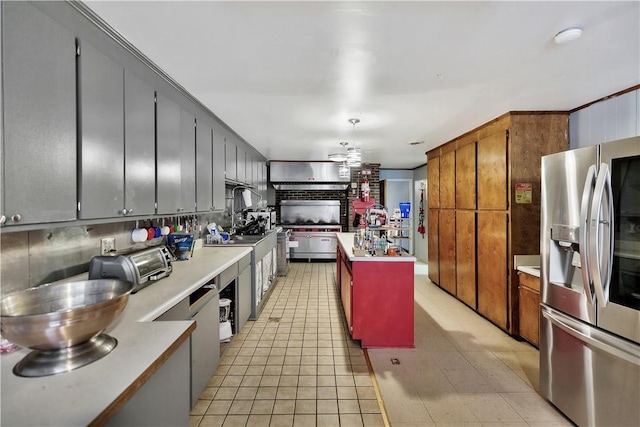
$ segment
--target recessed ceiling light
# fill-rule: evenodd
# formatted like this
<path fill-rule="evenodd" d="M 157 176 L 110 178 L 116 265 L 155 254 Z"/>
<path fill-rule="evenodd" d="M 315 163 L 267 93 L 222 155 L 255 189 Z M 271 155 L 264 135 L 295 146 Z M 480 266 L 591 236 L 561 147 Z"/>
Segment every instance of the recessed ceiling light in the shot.
<path fill-rule="evenodd" d="M 414 146 L 424 144 L 425 141 L 412 141 L 408 143 L 409 145 Z"/>
<path fill-rule="evenodd" d="M 554 38 L 555 43 L 560 44 L 564 44 L 570 42 L 579 38 L 582 33 L 582 29 L 576 27 L 572 27 L 563 30 L 556 34 Z"/>

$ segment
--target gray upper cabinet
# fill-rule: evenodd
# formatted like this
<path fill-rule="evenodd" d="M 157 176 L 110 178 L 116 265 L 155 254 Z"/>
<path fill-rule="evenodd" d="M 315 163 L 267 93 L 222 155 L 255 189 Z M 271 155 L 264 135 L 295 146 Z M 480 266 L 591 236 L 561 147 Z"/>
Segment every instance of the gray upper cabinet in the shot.
<path fill-rule="evenodd" d="M 181 131 L 181 109 L 177 104 L 158 92 L 157 100 L 157 214 L 174 214 L 180 212 L 181 202 L 181 147 L 180 143 Z"/>
<path fill-rule="evenodd" d="M 155 174 L 156 170 L 155 155 L 155 93 L 152 87 L 131 72 L 125 70 L 125 203 L 121 212 L 125 215 L 149 215 L 155 213 Z"/>
<path fill-rule="evenodd" d="M 217 125 L 213 130 L 213 157 L 212 162 L 213 184 L 213 210 L 224 210 L 226 206 L 225 201 L 225 145 L 224 134 Z"/>
<path fill-rule="evenodd" d="M 80 113 L 80 160 L 79 165 L 80 187 L 80 218 L 101 218 L 118 216 L 124 205 L 124 69 L 118 64 L 83 41 L 80 45 L 79 67 Z"/>
<path fill-rule="evenodd" d="M 237 150 L 236 152 L 237 147 L 235 142 L 229 134 L 225 134 L 225 178 L 229 180 L 237 180 L 237 156 L 236 158 Z"/>
<path fill-rule="evenodd" d="M 213 132 L 211 126 L 205 120 L 198 118 L 196 125 L 196 207 L 198 212 L 201 212 L 213 210 L 213 184 L 212 161 L 212 151 L 213 147 L 212 138 Z"/>
<path fill-rule="evenodd" d="M 181 177 L 180 181 L 181 185 L 181 197 L 180 212 L 196 212 L 196 175 L 195 152 L 196 148 L 195 129 L 195 117 L 182 108 L 181 113 L 180 159 L 181 161 Z"/>
<path fill-rule="evenodd" d="M 257 153 L 253 154 L 252 168 L 253 172 L 252 177 L 252 185 L 254 185 L 259 191 L 260 187 L 260 179 L 261 173 L 260 158 L 259 158 Z"/>
<path fill-rule="evenodd" d="M 236 180 L 240 182 L 246 182 L 246 154 L 246 150 L 243 144 L 238 142 L 237 147 L 237 156 L 236 161 L 237 165 Z"/>
<path fill-rule="evenodd" d="M 2 2 L 2 31 L 3 141 L 1 158 L 3 170 L 2 193 L 3 201 L 1 214 L 5 225 L 14 225 L 75 220 L 77 212 L 76 179 L 76 101 L 75 36 L 32 5 L 24 2 Z"/>

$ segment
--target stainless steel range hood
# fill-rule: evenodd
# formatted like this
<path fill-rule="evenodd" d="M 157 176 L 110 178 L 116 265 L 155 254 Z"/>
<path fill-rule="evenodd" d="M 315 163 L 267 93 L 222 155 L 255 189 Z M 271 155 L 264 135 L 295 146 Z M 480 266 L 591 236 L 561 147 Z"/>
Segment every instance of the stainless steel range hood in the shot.
<path fill-rule="evenodd" d="M 270 181 L 276 190 L 344 190 L 349 186 L 350 177 L 341 178 L 339 172 L 339 163 L 333 162 L 308 162 L 286 161 L 272 161 L 270 164 Z"/>

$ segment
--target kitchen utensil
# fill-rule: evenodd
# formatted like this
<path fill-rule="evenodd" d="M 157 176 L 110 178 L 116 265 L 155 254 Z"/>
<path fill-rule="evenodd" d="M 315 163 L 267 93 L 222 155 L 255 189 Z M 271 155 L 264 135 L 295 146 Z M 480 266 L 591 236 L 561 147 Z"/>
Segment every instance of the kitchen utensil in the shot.
<path fill-rule="evenodd" d="M 170 227 L 165 225 L 161 229 L 161 234 L 162 236 L 166 236 L 166 235 L 170 234 L 171 230 L 171 228 Z"/>
<path fill-rule="evenodd" d="M 3 336 L 20 346 L 35 349 L 13 367 L 16 375 L 29 377 L 50 375 L 69 371 L 92 362 L 108 354 L 118 344 L 115 339 L 103 333 L 119 316 L 126 306 L 133 287 L 133 282 L 110 279 L 101 279 L 42 285 L 8 295 L 0 300 L 0 315 Z"/>
<path fill-rule="evenodd" d="M 154 238 L 156 238 L 161 237 L 162 233 L 161 231 L 161 227 L 157 226 L 155 227 L 154 228 Z"/>
<path fill-rule="evenodd" d="M 155 238 L 155 230 L 153 227 L 149 227 L 147 230 L 147 240 L 151 240 Z"/>
<path fill-rule="evenodd" d="M 143 228 L 135 228 L 132 232 L 132 241 L 136 243 L 141 243 L 147 240 L 148 234 L 147 230 Z"/>

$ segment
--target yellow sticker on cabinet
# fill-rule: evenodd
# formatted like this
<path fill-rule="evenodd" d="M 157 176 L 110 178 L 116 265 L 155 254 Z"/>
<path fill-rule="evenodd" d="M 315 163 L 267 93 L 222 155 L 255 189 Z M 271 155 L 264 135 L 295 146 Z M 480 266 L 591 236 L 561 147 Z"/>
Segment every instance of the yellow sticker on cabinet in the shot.
<path fill-rule="evenodd" d="M 532 183 L 516 183 L 515 196 L 515 202 L 522 204 L 532 204 Z"/>

